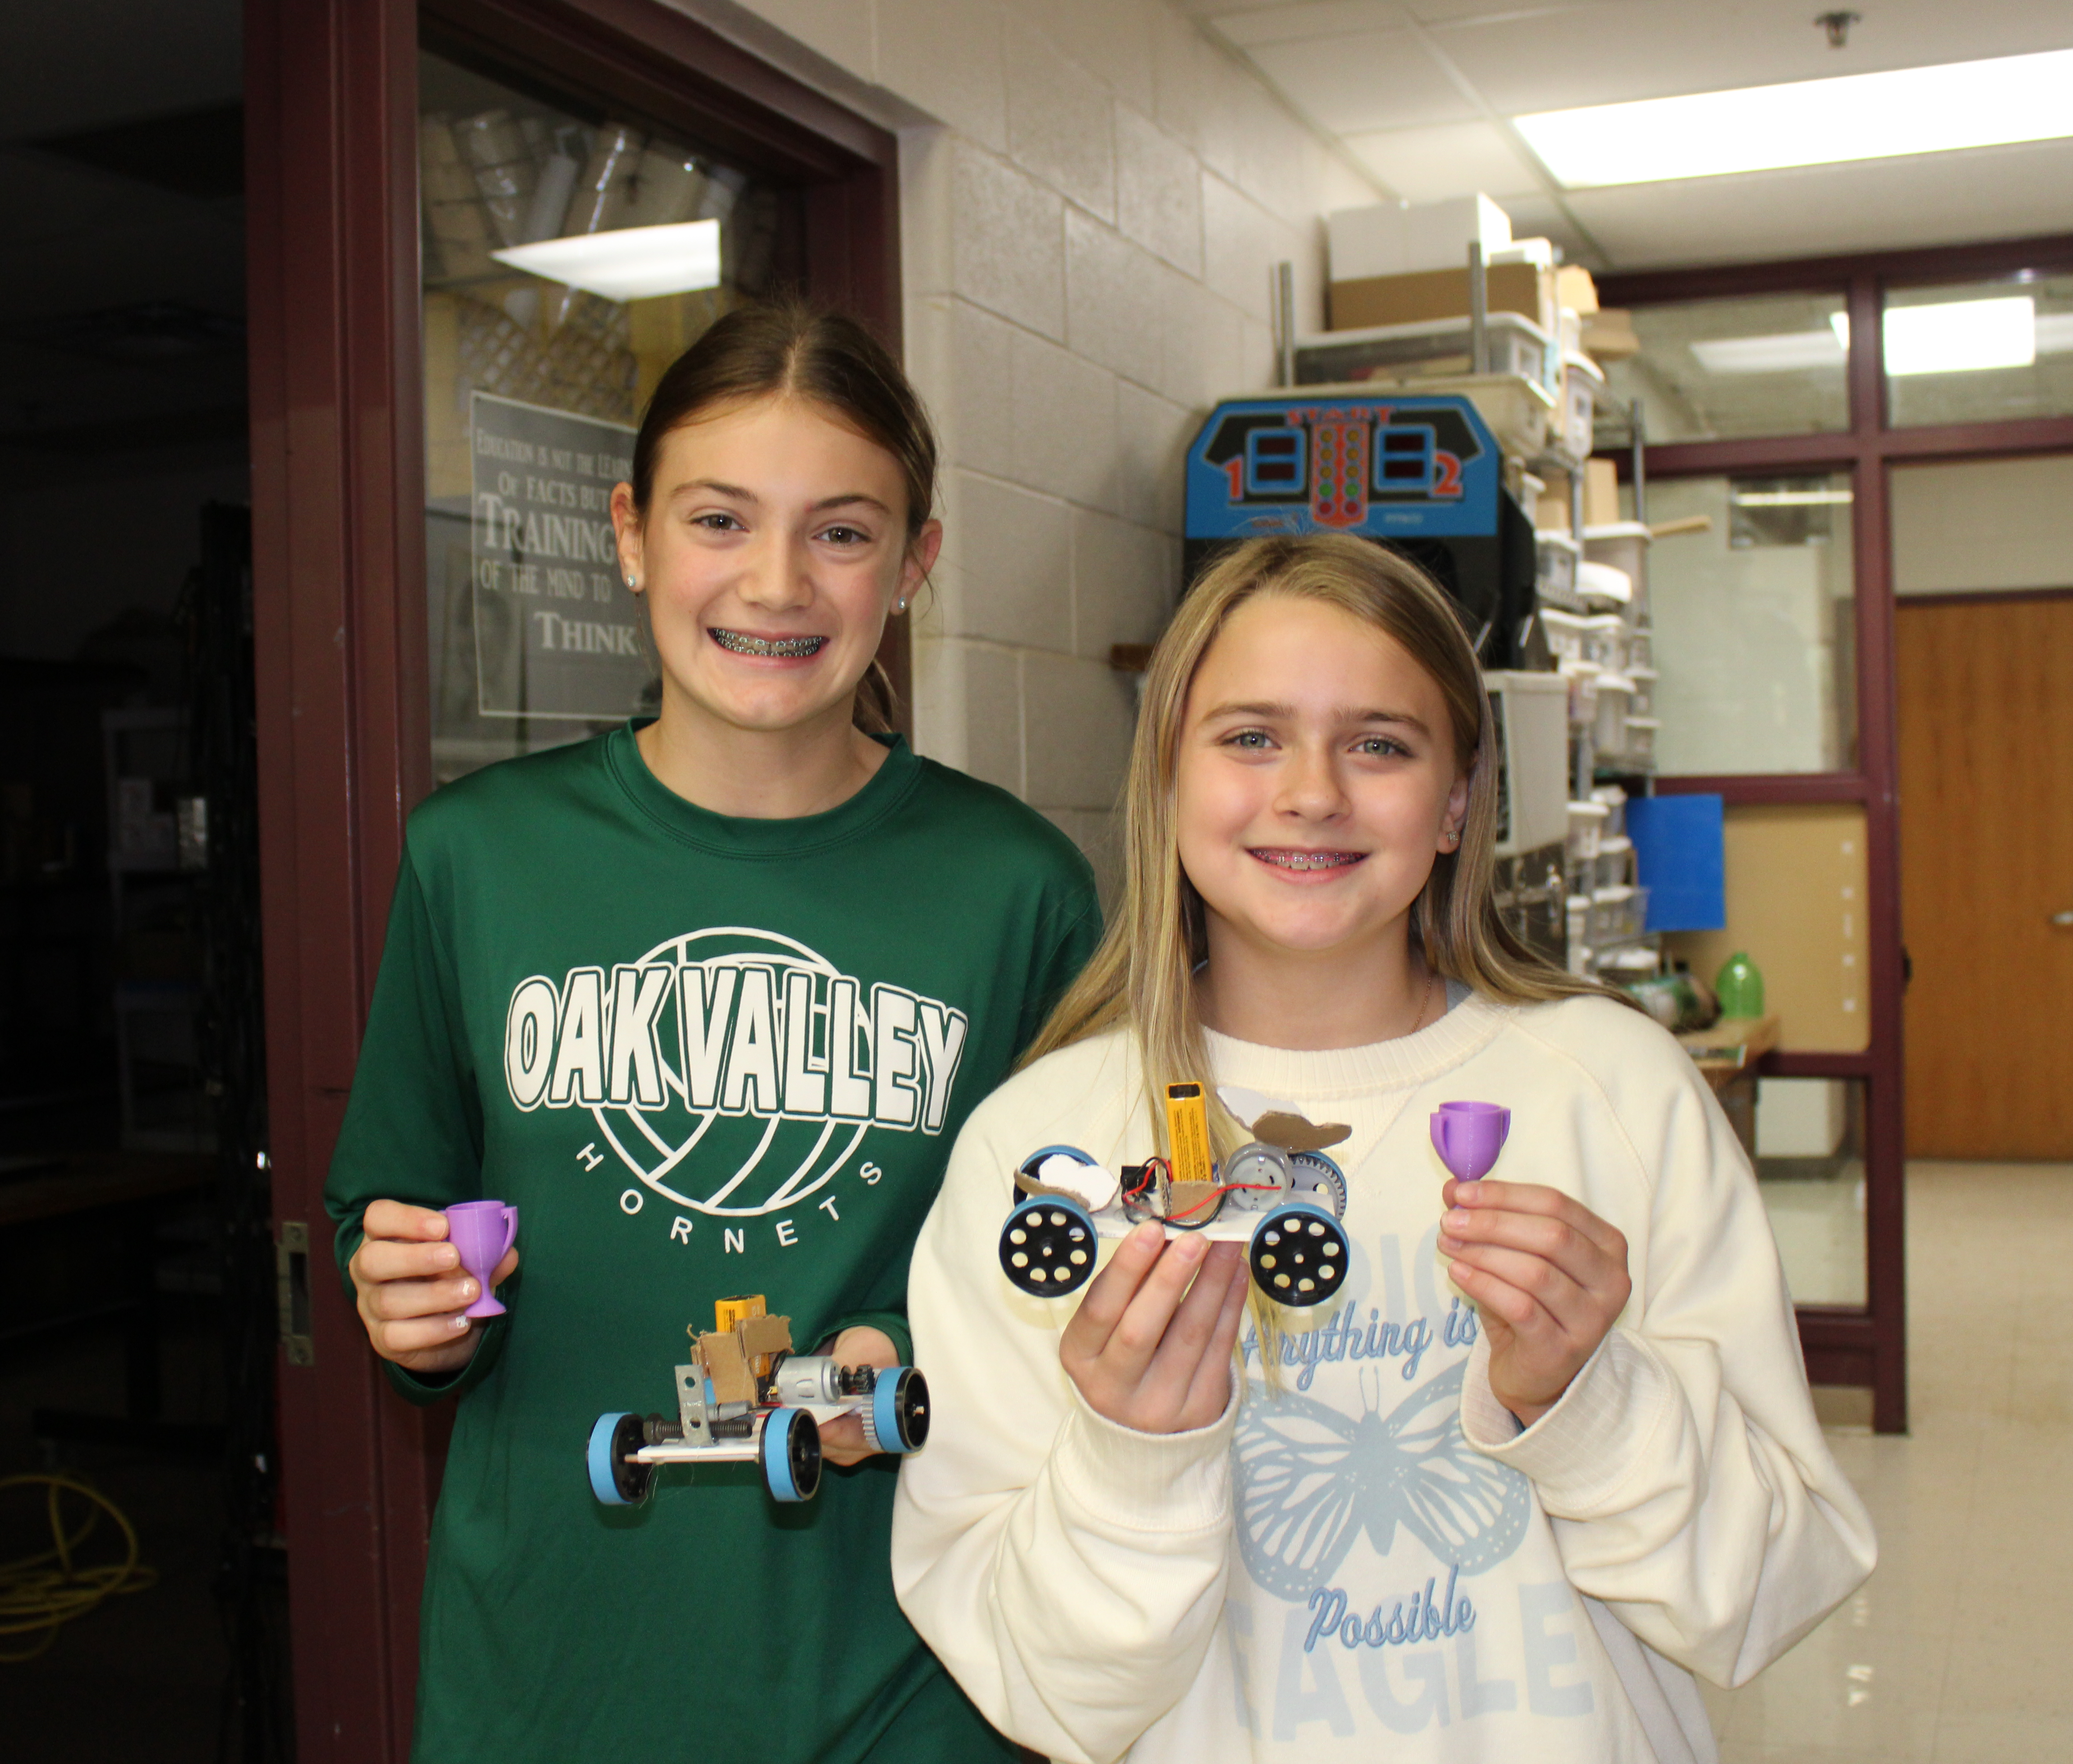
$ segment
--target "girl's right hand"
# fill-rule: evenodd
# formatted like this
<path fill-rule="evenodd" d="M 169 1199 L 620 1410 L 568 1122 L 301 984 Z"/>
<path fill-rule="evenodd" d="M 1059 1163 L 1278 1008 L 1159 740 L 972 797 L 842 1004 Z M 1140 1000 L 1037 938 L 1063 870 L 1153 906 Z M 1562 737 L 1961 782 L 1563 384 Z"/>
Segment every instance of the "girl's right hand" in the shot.
<path fill-rule="evenodd" d="M 460 1268 L 458 1253 L 447 1240 L 449 1224 L 443 1213 L 387 1199 L 371 1201 L 364 1217 L 365 1239 L 348 1263 L 360 1315 L 377 1354 L 414 1373 L 445 1374 L 465 1367 L 475 1352 L 479 1329 L 462 1312 L 480 1296 L 479 1283 Z M 506 1252 L 491 1276 L 492 1288 L 506 1280 L 518 1264 L 516 1248 Z"/>
<path fill-rule="evenodd" d="M 1148 1222 L 1131 1232 L 1093 1282 L 1061 1340 L 1061 1362 L 1090 1407 L 1102 1417 L 1134 1431 L 1159 1435 L 1208 1427 L 1222 1416 L 1230 1397 L 1234 1347 L 1243 1315 L 1248 1281 L 1238 1243 L 1208 1243 L 1193 1233 L 1167 1242 L 1162 1226 Z"/>

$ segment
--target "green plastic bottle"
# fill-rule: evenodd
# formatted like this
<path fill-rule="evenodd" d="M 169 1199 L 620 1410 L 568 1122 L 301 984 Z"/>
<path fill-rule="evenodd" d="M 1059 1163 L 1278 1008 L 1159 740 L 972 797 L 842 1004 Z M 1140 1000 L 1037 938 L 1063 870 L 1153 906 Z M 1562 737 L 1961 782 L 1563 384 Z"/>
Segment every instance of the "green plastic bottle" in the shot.
<path fill-rule="evenodd" d="M 1716 979 L 1716 989 L 1722 1015 L 1735 1018 L 1759 1018 L 1765 1014 L 1765 992 L 1763 975 L 1745 952 L 1737 951 L 1722 966 Z"/>

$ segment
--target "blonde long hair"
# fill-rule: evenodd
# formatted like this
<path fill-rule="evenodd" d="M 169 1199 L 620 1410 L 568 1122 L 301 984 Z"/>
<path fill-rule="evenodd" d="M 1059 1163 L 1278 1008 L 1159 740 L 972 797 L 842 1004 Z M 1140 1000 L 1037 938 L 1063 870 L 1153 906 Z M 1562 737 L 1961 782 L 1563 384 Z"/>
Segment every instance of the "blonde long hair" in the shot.
<path fill-rule="evenodd" d="M 1150 659 L 1124 795 L 1126 874 L 1123 901 L 1098 950 L 1024 1056 L 1023 1063 L 1114 1028 L 1128 1027 L 1137 1045 L 1153 1131 L 1164 1152 L 1164 1084 L 1190 1081 L 1215 1098 L 1214 1077 L 1194 1001 L 1193 972 L 1207 954 L 1204 905 L 1179 861 L 1174 782 L 1187 696 L 1201 661 L 1236 609 L 1254 597 L 1272 596 L 1330 604 L 1392 637 L 1436 682 L 1447 707 L 1458 766 L 1469 775 L 1468 810 L 1457 851 L 1436 855 L 1431 876 L 1412 906 L 1412 931 L 1432 971 L 1498 1002 L 1519 1004 L 1608 992 L 1597 983 L 1573 976 L 1534 954 L 1502 922 L 1494 904 L 1494 847 L 1501 782 L 1494 723 L 1477 660 L 1450 600 L 1424 572 L 1399 554 L 1350 535 L 1264 537 L 1241 543 L 1218 560 L 1189 591 Z M 1211 1135 L 1221 1156 L 1250 1136 L 1219 1105 L 1211 1105 Z"/>

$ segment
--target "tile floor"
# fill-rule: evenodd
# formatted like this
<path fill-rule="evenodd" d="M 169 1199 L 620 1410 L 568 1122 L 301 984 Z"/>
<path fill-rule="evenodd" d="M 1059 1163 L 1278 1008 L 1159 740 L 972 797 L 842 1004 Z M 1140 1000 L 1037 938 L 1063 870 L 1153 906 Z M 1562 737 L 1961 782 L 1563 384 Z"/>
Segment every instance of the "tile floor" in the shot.
<path fill-rule="evenodd" d="M 1908 1173 L 1911 1435 L 1883 1438 L 1852 1422 L 1849 1393 L 1822 1393 L 1837 1457 L 1868 1503 L 1880 1534 L 1881 1564 L 1869 1584 L 1790 1655 L 1737 1692 L 1708 1692 L 1724 1764 L 2051 1764 L 2073 1758 L 2073 1165 L 1914 1164 Z"/>

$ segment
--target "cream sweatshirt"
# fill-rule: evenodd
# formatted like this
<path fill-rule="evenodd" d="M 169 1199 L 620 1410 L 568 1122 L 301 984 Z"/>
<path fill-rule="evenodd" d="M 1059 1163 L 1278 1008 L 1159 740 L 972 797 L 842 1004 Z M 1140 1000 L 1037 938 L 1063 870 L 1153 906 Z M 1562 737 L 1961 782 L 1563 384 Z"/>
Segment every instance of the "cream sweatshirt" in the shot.
<path fill-rule="evenodd" d="M 928 1449 L 904 1462 L 893 1527 L 893 1577 L 902 1607 L 983 1713 L 1009 1736 L 1058 1760 L 1213 1764 L 1226 1760 L 1681 1764 L 1716 1756 L 1692 1673 L 1737 1685 L 1778 1657 L 1868 1576 L 1876 1556 L 1869 1518 L 1828 1451 L 1811 1409 L 1779 1262 L 1752 1171 L 1701 1077 L 1669 1036 L 1638 1014 L 1601 999 L 1503 1008 L 1471 997 L 1416 1036 L 1364 1048 L 1303 1053 L 1210 1037 L 1218 1079 L 1354 1130 L 1331 1153 L 1348 1177 L 1351 1267 L 1338 1298 L 1284 1346 L 1277 1391 L 1263 1373 L 1248 1323 L 1246 1377 L 1217 1424 L 1177 1436 L 1139 1434 L 1096 1416 L 1060 1369 L 1057 1336 L 1078 1300 L 1025 1297 L 1001 1275 L 997 1247 L 1017 1163 L 1044 1144 L 1077 1145 L 1114 1170 L 1153 1151 L 1132 1045 L 1119 1033 L 1062 1049 L 1012 1079 L 971 1115 L 914 1254 L 909 1297 L 916 1350 L 935 1401 Z M 1495 1101 L 1512 1110 L 1510 1140 L 1493 1176 L 1562 1188 L 1626 1235 L 1634 1296 L 1618 1323 L 1555 1407 L 1523 1432 L 1489 1390 L 1486 1344 L 1435 1249 L 1445 1172 L 1428 1141 L 1428 1116 L 1445 1099 Z"/>

